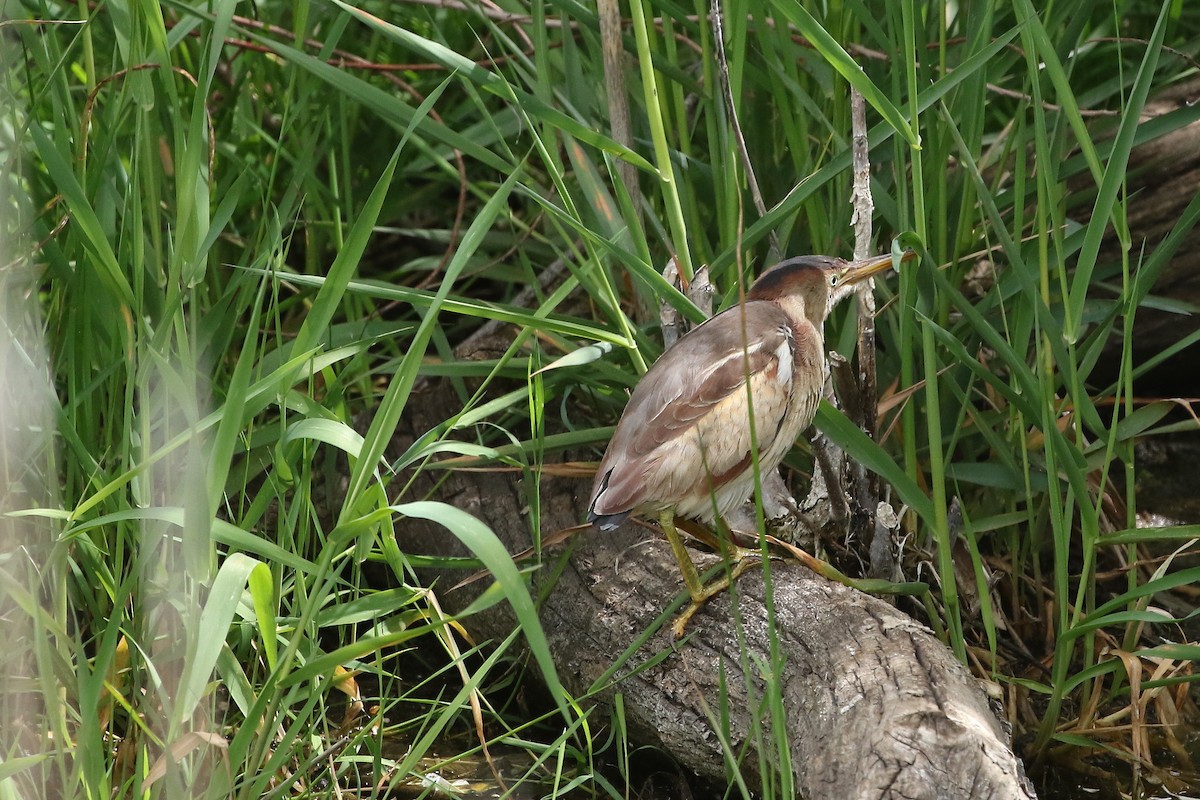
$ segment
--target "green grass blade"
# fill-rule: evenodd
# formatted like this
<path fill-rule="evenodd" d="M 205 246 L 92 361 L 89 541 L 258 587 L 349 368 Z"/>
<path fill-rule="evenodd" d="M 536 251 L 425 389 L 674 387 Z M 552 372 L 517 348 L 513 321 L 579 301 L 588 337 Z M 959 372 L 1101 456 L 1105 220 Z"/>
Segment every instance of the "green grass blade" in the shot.
<path fill-rule="evenodd" d="M 794 24 L 802 34 L 841 75 L 862 94 L 864 98 L 886 121 L 898 133 L 913 147 L 920 147 L 920 137 L 912 128 L 902 113 L 867 76 L 862 68 L 808 11 L 799 3 L 788 0 L 775 0 L 773 8 Z"/>
<path fill-rule="evenodd" d="M 333 0 L 334 3 L 363 23 L 435 62 L 466 78 L 482 88 L 511 102 L 515 107 L 602 151 L 616 156 L 641 169 L 653 171 L 653 166 L 641 156 L 554 108 L 539 98 L 514 87 L 501 76 L 490 71 L 441 44 L 388 22 L 378 17 L 349 5 L 341 0 Z"/>
<path fill-rule="evenodd" d="M 421 361 L 435 329 L 441 308 L 451 288 L 501 211 L 507 207 L 507 200 L 516 183 L 519 172 L 513 172 L 490 198 L 466 232 L 459 247 L 447 267 L 438 291 L 425 314 L 404 358 L 379 405 L 365 438 L 361 457 L 353 466 L 339 521 L 344 523 L 347 519 L 360 515 L 354 509 L 366 489 L 369 478 L 392 437 L 418 374 Z"/>
<path fill-rule="evenodd" d="M 62 154 L 46 132 L 36 123 L 28 126 L 28 131 L 43 162 L 56 188 L 63 196 L 75 225 L 79 229 L 85 245 L 95 259 L 94 265 L 81 264 L 83 268 L 95 266 L 104 280 L 121 302 L 131 308 L 135 306 L 134 292 L 119 263 L 97 214 L 70 166 L 70 159 Z"/>
<path fill-rule="evenodd" d="M 1133 88 L 1122 112 L 1122 117 L 1086 231 L 1077 261 L 1068 308 L 1068 315 L 1064 323 L 1064 335 L 1071 341 L 1075 341 L 1083 325 L 1084 305 L 1104 235 L 1117 203 L 1119 194 L 1127 179 L 1127 169 L 1135 135 L 1141 122 L 1141 115 L 1149 94 L 1168 25 L 1172 1 L 1166 0 L 1162 5 L 1157 21 L 1138 71 Z M 1127 232 L 1122 243 L 1128 247 Z"/>
<path fill-rule="evenodd" d="M 180 701 L 175 710 L 175 724 L 180 727 L 193 717 L 197 706 L 206 691 L 227 633 L 252 572 L 261 572 L 256 581 L 271 581 L 269 568 L 260 561 L 240 553 L 234 553 L 227 557 L 219 568 L 201 612 L 194 649 L 184 668 L 180 681 Z"/>
<path fill-rule="evenodd" d="M 567 695 L 561 683 L 532 598 L 516 565 L 500 541 L 487 525 L 464 511 L 442 503 L 427 501 L 418 501 L 394 506 L 393 510 L 403 515 L 432 521 L 447 528 L 478 557 L 503 590 L 519 622 L 549 690 L 554 698 L 565 721 L 569 723 L 574 717 L 565 699 Z"/>
<path fill-rule="evenodd" d="M 282 565 L 302 573 L 311 574 L 317 570 L 317 565 L 300 555 L 285 549 L 276 543 L 259 537 L 225 521 L 218 519 L 213 521 L 212 537 L 218 542 L 234 549 L 253 554 L 265 561 Z M 153 520 L 172 524 L 180 528 L 184 527 L 184 510 L 180 507 L 149 507 L 128 509 L 100 516 L 86 522 L 78 523 L 67 528 L 62 535 L 65 541 L 93 530 L 105 528 L 123 522 Z"/>
<path fill-rule="evenodd" d="M 912 509 L 927 523 L 932 521 L 934 511 L 932 502 L 911 477 L 875 442 L 868 437 L 841 411 L 823 401 L 817 411 L 814 424 L 849 455 L 868 469 L 880 476 L 895 489 L 902 502 Z"/>
<path fill-rule="evenodd" d="M 428 308 L 437 303 L 442 311 L 481 319 L 494 320 L 542 331 L 624 347 L 636 346 L 629 339 L 608 329 L 579 320 L 545 314 L 535 314 L 524 308 L 467 297 L 445 297 L 439 301 L 437 292 L 416 288 L 381 283 L 370 280 L 352 280 L 346 285 L 348 293 L 403 303 L 419 308 Z M 321 287 L 326 277 L 319 275 L 287 274 L 287 280 L 298 285 Z M 246 271 L 268 273 L 258 268 L 246 267 Z"/>
<path fill-rule="evenodd" d="M 411 134 L 426 116 L 449 83 L 448 78 L 426 98 L 414 113 L 408 128 L 400 140 L 369 197 L 357 216 L 308 313 L 295 340 L 294 349 L 303 351 L 317 347 L 336 311 L 367 247 L 389 191 L 397 165 Z"/>
<path fill-rule="evenodd" d="M 431 119 L 419 117 L 417 111 L 394 95 L 293 48 L 246 30 L 244 34 L 256 40 L 288 61 L 297 65 L 330 84 L 332 88 L 359 102 L 402 130 L 417 128 L 421 133 L 448 148 L 458 149 L 494 169 L 507 173 L 513 169 L 513 165 L 472 139 Z"/>

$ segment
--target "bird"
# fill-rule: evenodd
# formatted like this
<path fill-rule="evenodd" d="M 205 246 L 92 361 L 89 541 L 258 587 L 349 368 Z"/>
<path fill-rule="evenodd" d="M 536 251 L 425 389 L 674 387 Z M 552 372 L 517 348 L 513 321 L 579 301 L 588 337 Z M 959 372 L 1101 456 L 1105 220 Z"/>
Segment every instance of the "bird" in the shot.
<path fill-rule="evenodd" d="M 801 433 L 811 424 L 822 396 L 828 368 L 824 343 L 824 324 L 831 307 L 854 291 L 855 285 L 916 254 L 908 250 L 896 260 L 890 254 L 851 262 L 835 257 L 808 255 L 787 259 L 764 271 L 745 293 L 743 301 L 701 323 L 668 348 L 636 384 L 599 465 L 590 495 L 587 522 L 602 531 L 612 531 L 634 514 L 656 518 L 672 549 L 692 602 L 672 626 L 677 639 L 702 603 L 724 590 L 750 565 L 758 551 L 734 548 L 731 572 L 705 587 L 674 524 L 675 516 L 692 518 L 710 526 L 740 507 L 753 495 L 758 477 L 776 469 Z"/>

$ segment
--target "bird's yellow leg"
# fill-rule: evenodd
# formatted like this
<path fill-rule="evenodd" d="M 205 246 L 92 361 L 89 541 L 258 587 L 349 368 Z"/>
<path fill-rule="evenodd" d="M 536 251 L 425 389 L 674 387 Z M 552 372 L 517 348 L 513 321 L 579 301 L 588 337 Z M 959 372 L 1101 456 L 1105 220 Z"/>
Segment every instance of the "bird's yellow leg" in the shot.
<path fill-rule="evenodd" d="M 760 556 L 759 551 L 731 546 L 731 552 L 721 550 L 728 557 L 732 557 L 733 563 L 731 571 L 707 586 L 703 584 L 682 540 L 675 526 L 673 510 L 660 513 L 659 521 L 678 563 L 692 602 L 676 619 L 672 626 L 674 636 L 678 639 L 682 636 L 687 624 L 707 600 L 729 588 L 736 579 L 755 563 L 755 559 Z"/>
<path fill-rule="evenodd" d="M 667 510 L 660 513 L 659 520 L 660 525 L 668 540 L 681 571 L 686 586 L 693 602 L 701 602 L 704 598 L 704 588 L 697 571 L 675 526 L 673 510 Z"/>

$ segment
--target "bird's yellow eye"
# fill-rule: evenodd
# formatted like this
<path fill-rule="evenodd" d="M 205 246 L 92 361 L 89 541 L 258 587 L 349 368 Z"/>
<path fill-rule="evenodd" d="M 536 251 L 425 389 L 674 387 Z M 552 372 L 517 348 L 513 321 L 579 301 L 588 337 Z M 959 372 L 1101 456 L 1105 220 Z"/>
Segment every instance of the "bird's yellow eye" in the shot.
<path fill-rule="evenodd" d="M 837 273 L 831 273 L 829 279 L 829 284 L 831 287 L 835 287 L 838 285 L 840 277 Z"/>

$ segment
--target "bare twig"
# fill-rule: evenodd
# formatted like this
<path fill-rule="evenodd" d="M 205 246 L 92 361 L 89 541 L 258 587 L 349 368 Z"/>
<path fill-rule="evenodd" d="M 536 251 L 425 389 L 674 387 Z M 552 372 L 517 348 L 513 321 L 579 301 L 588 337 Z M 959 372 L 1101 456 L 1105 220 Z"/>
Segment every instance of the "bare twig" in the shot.
<path fill-rule="evenodd" d="M 870 169 L 868 136 L 866 122 L 865 102 L 861 93 L 851 85 L 852 156 L 853 160 L 853 178 L 851 202 L 853 207 L 852 222 L 854 226 L 855 240 L 854 255 L 856 259 L 864 259 L 871 255 L 872 240 L 873 202 L 870 186 Z M 870 294 L 868 285 L 864 284 L 859 296 Z"/>
<path fill-rule="evenodd" d="M 823 498 L 828 502 L 829 518 L 838 528 L 845 529 L 850 517 L 850 510 L 846 498 L 841 467 L 843 455 L 842 451 L 820 431 L 816 431 L 812 440 L 812 448 L 817 468 L 813 470 L 813 479 L 809 494 L 801 508 L 807 512 L 812 510 Z M 814 552 L 819 552 L 819 542 L 814 542 Z"/>
<path fill-rule="evenodd" d="M 872 246 L 873 199 L 871 195 L 869 149 L 864 98 L 856 88 L 851 87 L 853 180 L 851 201 L 853 208 L 852 220 L 855 233 L 855 259 L 865 259 L 871 254 Z M 873 280 L 862 283 L 857 290 L 858 326 L 859 391 L 861 398 L 861 418 L 854 421 L 873 439 L 876 428 L 877 398 L 874 318 L 876 313 Z M 863 508 L 871 508 L 874 503 L 866 503 Z"/>
<path fill-rule="evenodd" d="M 707 266 L 703 266 L 696 271 L 690 282 L 685 280 L 679 272 L 675 258 L 671 257 L 662 272 L 664 279 L 682 292 L 704 313 L 706 318 L 712 316 L 712 305 L 714 289 L 710 281 Z M 660 302 L 660 325 L 664 342 L 664 349 L 669 348 L 692 327 L 686 320 L 681 318 L 676 308 L 667 299 Z"/>
<path fill-rule="evenodd" d="M 681 337 L 681 319 L 678 311 L 671 303 L 664 299 L 660 302 L 659 317 L 664 349 L 669 349 Z M 676 260 L 673 255 L 668 261 L 662 272 L 663 277 L 669 284 L 681 288 L 680 276 Z"/>
<path fill-rule="evenodd" d="M 860 92 L 851 86 L 852 154 L 853 161 L 852 218 L 855 230 L 855 258 L 862 259 L 871 255 L 872 243 L 873 200 L 870 187 L 870 165 L 865 102 Z M 873 281 L 866 281 L 857 290 L 858 322 L 858 379 L 859 417 L 854 420 L 868 437 L 875 439 L 877 432 L 878 400 L 874 322 L 876 311 Z M 868 546 L 870 575 L 890 578 L 898 573 L 899 566 L 896 562 L 896 550 L 892 545 L 893 528 L 880 522 L 878 510 L 886 506 L 880 502 L 880 483 L 878 477 L 860 464 L 851 465 L 853 490 L 858 509 L 876 519 L 868 534 L 871 538 Z"/>

